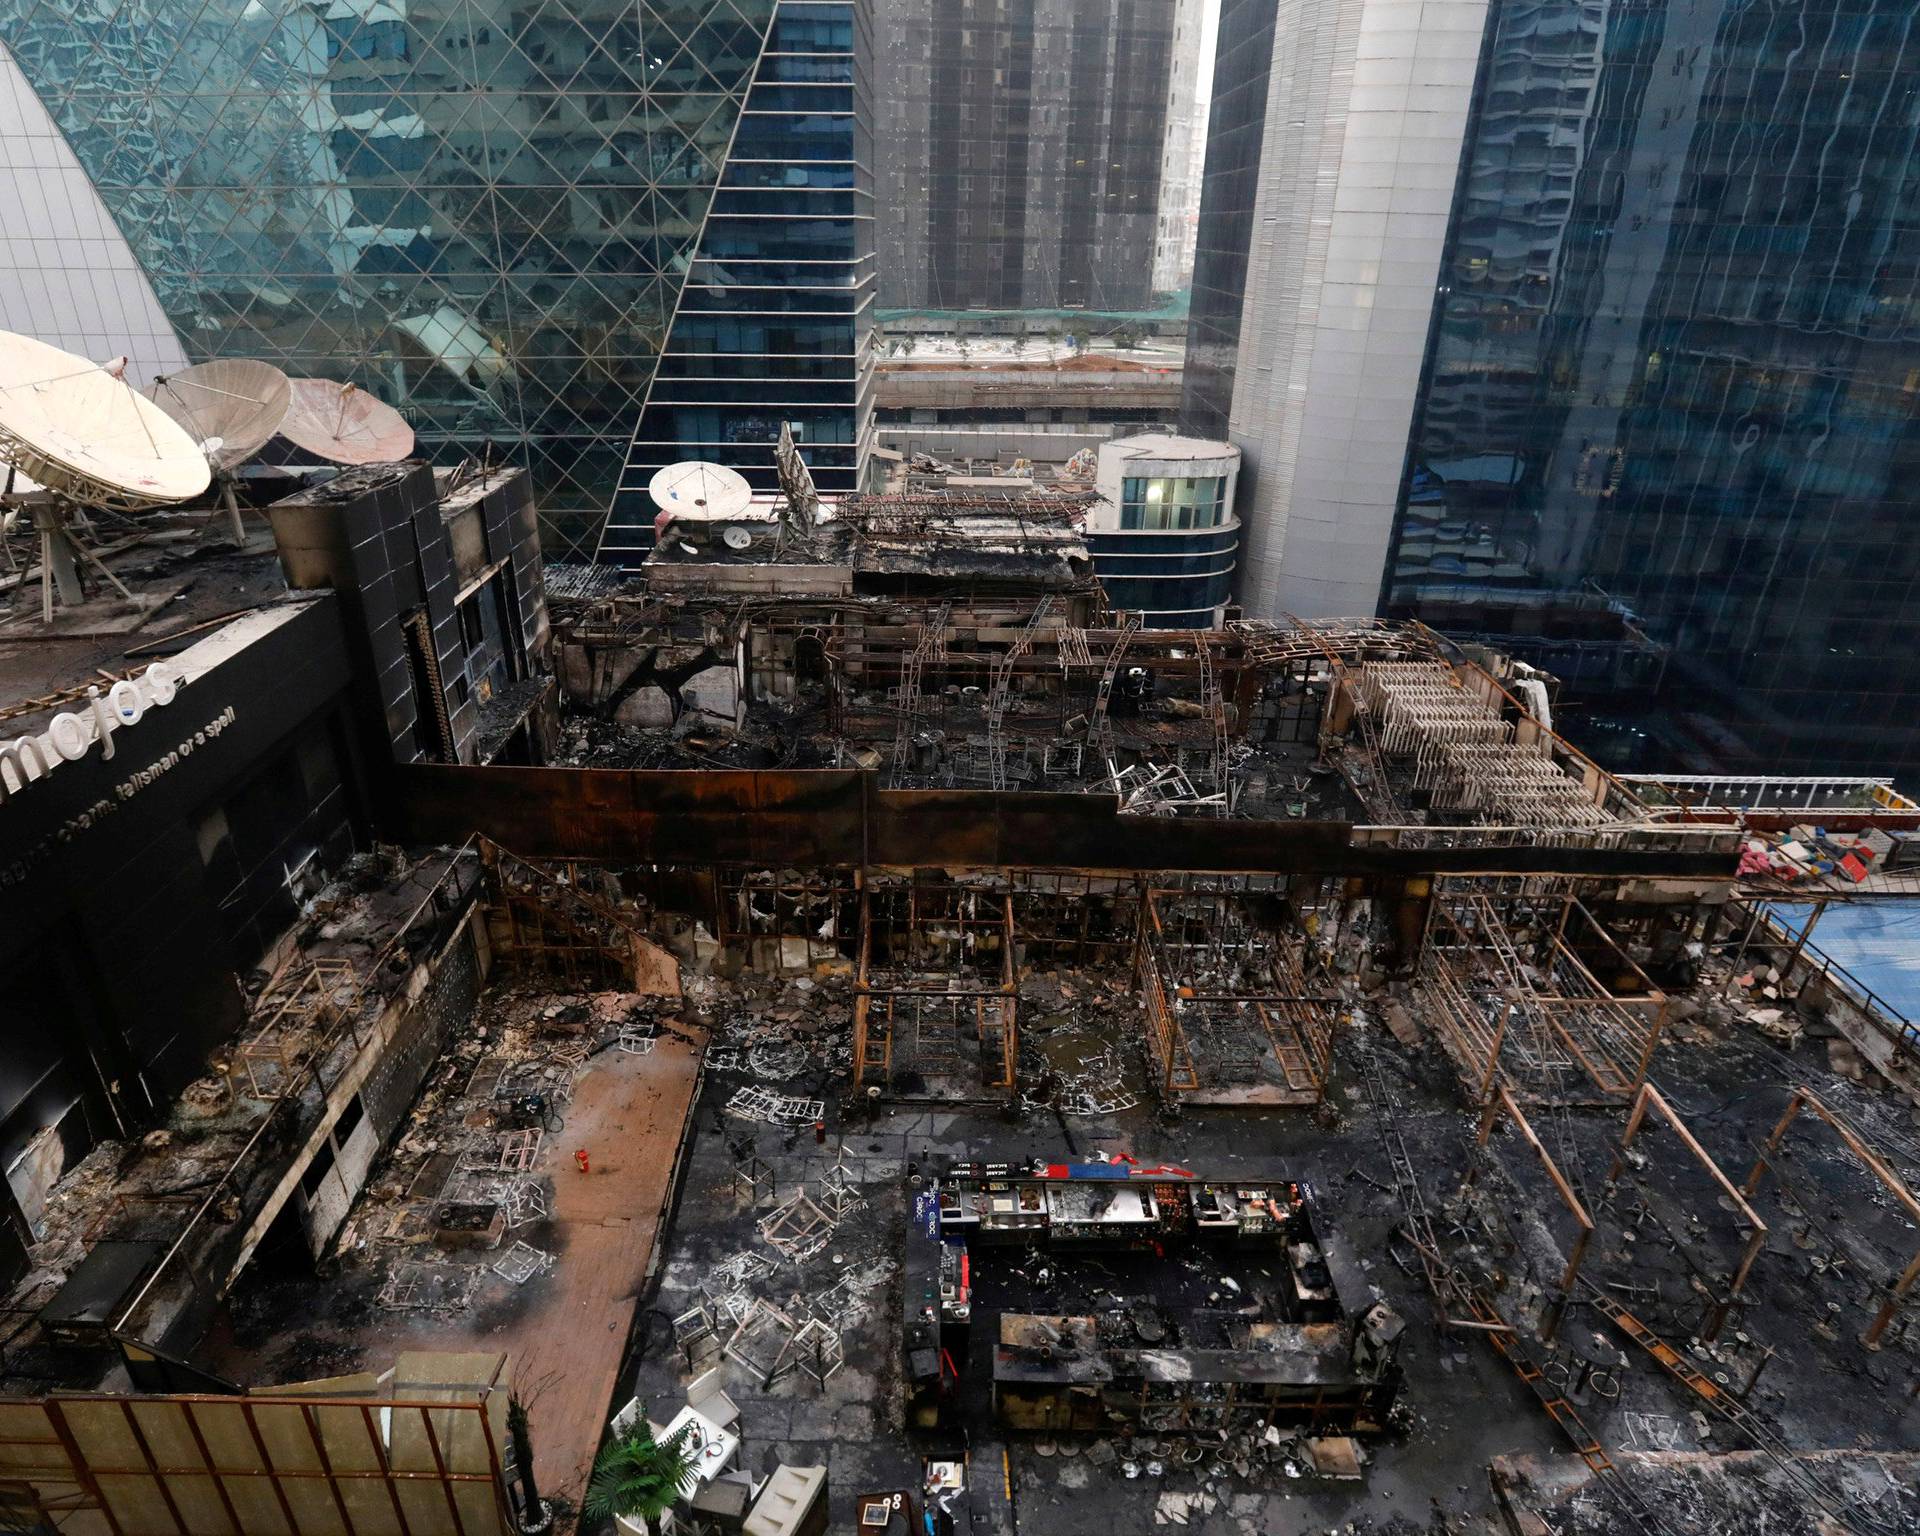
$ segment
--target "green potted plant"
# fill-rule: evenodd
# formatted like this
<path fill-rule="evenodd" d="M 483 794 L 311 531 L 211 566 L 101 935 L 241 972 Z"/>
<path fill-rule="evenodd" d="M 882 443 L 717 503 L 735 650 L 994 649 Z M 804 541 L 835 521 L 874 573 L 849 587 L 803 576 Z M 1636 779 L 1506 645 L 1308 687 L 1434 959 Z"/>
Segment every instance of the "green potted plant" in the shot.
<path fill-rule="evenodd" d="M 619 1530 L 633 1536 L 653 1536 L 656 1522 L 677 1504 L 692 1483 L 694 1460 L 685 1443 L 686 1429 L 657 1442 L 644 1420 L 607 1443 L 597 1456 L 583 1504 L 583 1512 L 591 1518 L 612 1518 Z"/>

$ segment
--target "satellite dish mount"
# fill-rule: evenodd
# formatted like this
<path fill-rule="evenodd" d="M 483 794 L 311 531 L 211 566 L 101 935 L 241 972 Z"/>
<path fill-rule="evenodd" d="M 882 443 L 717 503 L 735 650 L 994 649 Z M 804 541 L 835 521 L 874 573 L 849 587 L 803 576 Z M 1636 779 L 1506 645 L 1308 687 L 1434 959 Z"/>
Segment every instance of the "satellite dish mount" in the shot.
<path fill-rule="evenodd" d="M 53 622 L 55 593 L 71 607 L 85 601 L 78 562 L 88 561 L 130 604 L 137 601 L 81 536 L 87 508 L 136 513 L 192 499 L 208 487 L 212 470 L 198 445 L 160 409 L 125 384 L 123 359 L 105 366 L 26 336 L 0 332 L 0 463 L 7 465 L 6 497 L 27 509 L 39 535 L 43 620 Z M 20 474 L 43 488 L 21 496 L 15 489 Z"/>

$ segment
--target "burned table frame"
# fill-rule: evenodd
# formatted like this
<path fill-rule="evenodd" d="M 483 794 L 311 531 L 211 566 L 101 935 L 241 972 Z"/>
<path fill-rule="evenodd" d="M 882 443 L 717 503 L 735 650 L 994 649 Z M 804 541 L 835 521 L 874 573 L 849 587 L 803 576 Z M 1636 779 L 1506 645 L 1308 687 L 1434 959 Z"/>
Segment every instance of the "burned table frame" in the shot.
<path fill-rule="evenodd" d="M 1542 1337 L 1549 1340 L 1555 1336 L 1573 1291 L 1596 1225 L 1584 1205 L 1540 1139 L 1506 1085 L 1495 1084 L 1480 1121 L 1475 1146 L 1486 1149 L 1493 1131 L 1503 1112 L 1536 1155 L 1555 1190 L 1579 1228 L 1555 1298 L 1540 1328 Z M 1469 1171 L 1467 1182 L 1472 1183 L 1476 1173 Z"/>
<path fill-rule="evenodd" d="M 984 1089 L 1011 1097 L 1017 1093 L 1018 1011 L 1012 892 L 1006 886 L 914 881 L 862 889 L 860 945 L 855 981 L 853 1026 L 855 1087 L 864 1087 L 875 1078 L 890 1088 L 894 1078 L 896 1025 L 908 1016 L 918 1023 L 927 1007 L 952 1011 L 957 1030 L 971 1011 L 973 1039 L 981 1046 Z M 972 967 L 978 979 L 966 980 L 965 956 L 970 952 L 989 956 L 987 965 Z"/>
<path fill-rule="evenodd" d="M 1645 1081 L 1667 1019 L 1669 1002 L 1578 895 L 1556 881 L 1442 879 L 1431 902 L 1423 949 L 1427 965 L 1419 989 L 1427 1014 L 1457 1070 L 1479 1102 L 1496 1074 L 1511 1084 L 1520 1100 L 1566 1099 L 1553 1053 L 1563 1050 L 1603 1101 L 1631 1098 Z M 1636 989 L 1618 993 L 1604 983 L 1582 955 L 1581 948 L 1605 957 Z"/>

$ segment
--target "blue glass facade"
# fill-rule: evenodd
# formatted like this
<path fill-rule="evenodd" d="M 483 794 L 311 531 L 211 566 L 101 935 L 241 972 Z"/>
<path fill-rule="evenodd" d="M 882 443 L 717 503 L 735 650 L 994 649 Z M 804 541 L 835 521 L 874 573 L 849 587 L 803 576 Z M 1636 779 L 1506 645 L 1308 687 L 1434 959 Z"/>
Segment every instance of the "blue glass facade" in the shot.
<path fill-rule="evenodd" d="M 1665 749 L 1744 769 L 1920 771 L 1920 686 L 1910 662 L 1920 630 L 1920 268 L 1920 32 L 1914 0 L 1815 0 L 1800 6 L 1653 3 L 1622 6 L 1494 0 L 1387 577 L 1386 607 L 1457 633 L 1493 633 L 1521 651 L 1535 635 L 1602 646 L 1637 623 L 1670 649 L 1665 707 L 1651 722 Z"/>
<path fill-rule="evenodd" d="M 1240 532 L 1239 522 L 1229 517 L 1225 523 L 1181 531 L 1087 531 L 1087 544 L 1100 580 L 1114 609 L 1140 613 L 1146 628 L 1183 629 L 1214 628 L 1221 606 L 1229 602 Z"/>
<path fill-rule="evenodd" d="M 731 178 L 727 230 L 752 217 L 754 176 L 849 138 L 847 103 L 860 86 L 846 62 L 862 4 L 849 0 L 343 0 L 324 5 L 282 0 L 0 0 L 0 32 L 111 209 L 193 358 L 259 356 L 293 373 L 348 378 L 406 412 L 425 451 L 453 460 L 485 445 L 530 468 L 550 554 L 595 548 L 732 149 L 754 150 L 763 169 Z M 784 242 L 717 241 L 715 258 L 767 256 L 756 271 L 721 273 L 714 284 L 789 281 L 807 262 L 843 260 L 857 187 L 837 187 Z M 713 340 L 743 351 L 789 344 L 771 323 Z M 777 31 L 790 57 L 770 65 L 767 45 Z M 781 168 L 777 187 L 818 188 Z M 854 435 L 822 424 L 810 443 Z M 750 87 L 762 119 L 742 121 Z"/>
<path fill-rule="evenodd" d="M 720 174 L 719 186 L 700 228 L 664 346 L 636 426 L 598 555 L 607 562 L 638 562 L 651 547 L 656 510 L 646 492 L 652 474 L 668 463 L 695 457 L 733 465 L 762 490 L 776 487 L 773 446 L 785 422 L 823 492 L 858 490 L 872 418 L 873 221 L 865 8 L 842 0 L 780 0 Z"/>

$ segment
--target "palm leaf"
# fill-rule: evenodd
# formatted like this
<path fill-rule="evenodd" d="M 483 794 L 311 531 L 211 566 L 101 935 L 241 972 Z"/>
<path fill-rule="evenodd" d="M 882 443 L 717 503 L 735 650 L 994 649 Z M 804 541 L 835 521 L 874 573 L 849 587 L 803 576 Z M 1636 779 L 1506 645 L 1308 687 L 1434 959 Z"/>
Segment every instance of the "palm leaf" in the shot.
<path fill-rule="evenodd" d="M 694 1459 L 684 1443 L 691 1426 L 684 1427 L 663 1441 L 655 1441 L 644 1423 L 604 1446 L 596 1460 L 582 1507 L 585 1514 L 596 1519 L 623 1516 L 652 1522 L 678 1502 L 693 1479 Z"/>

